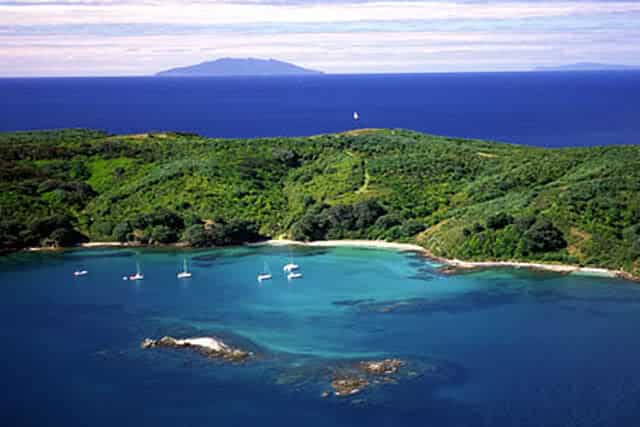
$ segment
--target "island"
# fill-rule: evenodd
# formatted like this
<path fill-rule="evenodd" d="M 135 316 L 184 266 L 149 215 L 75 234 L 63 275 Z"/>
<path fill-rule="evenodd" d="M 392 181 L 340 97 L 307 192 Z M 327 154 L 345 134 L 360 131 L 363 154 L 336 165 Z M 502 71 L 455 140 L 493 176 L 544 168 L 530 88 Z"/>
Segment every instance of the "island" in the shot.
<path fill-rule="evenodd" d="M 166 336 L 156 340 L 149 338 L 145 338 L 139 346 L 143 349 L 164 348 L 187 349 L 191 349 L 209 358 L 216 359 L 220 359 L 231 362 L 242 362 L 253 356 L 251 352 L 230 346 L 219 339 L 211 337 L 202 337 L 178 339 L 170 336 Z"/>
<path fill-rule="evenodd" d="M 553 66 L 548 66 L 536 67 L 533 71 L 547 71 L 551 72 L 556 71 L 604 71 L 627 70 L 640 70 L 640 65 L 632 65 L 610 64 L 590 62 L 579 62 L 581 63 L 568 64 Z"/>
<path fill-rule="evenodd" d="M 205 62 L 195 65 L 170 69 L 156 74 L 157 77 L 196 77 L 219 76 L 271 76 L 294 75 L 317 75 L 322 74 L 322 72 L 305 68 L 289 63 L 273 59 L 243 58 L 222 58 L 212 61 Z"/>
<path fill-rule="evenodd" d="M 510 266 L 519 265 L 535 268 L 550 266 L 559 272 L 615 270 L 632 278 L 640 275 L 640 145 L 552 149 L 429 135 L 403 129 L 364 129 L 308 137 L 239 139 L 204 138 L 193 134 L 172 132 L 120 135 L 85 129 L 66 130 L 0 133 L 0 249 L 6 253 L 31 247 L 55 248 L 79 245 L 178 245 L 194 247 L 213 247 L 275 240 L 283 243 L 346 240 L 347 245 L 364 241 L 410 250 L 423 250 L 426 255 L 449 261 L 455 268 Z"/>

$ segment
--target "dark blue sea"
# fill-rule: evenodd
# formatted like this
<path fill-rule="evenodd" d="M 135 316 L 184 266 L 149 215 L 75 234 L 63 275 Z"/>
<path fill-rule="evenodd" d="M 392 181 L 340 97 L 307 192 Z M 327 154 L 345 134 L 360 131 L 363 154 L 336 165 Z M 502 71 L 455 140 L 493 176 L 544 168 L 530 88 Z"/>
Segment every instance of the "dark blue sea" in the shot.
<path fill-rule="evenodd" d="M 608 72 L 559 72 L 386 75 L 333 75 L 294 77 L 228 78 L 117 78 L 0 79 L 0 131 L 71 127 L 97 128 L 116 133 L 125 133 L 167 130 L 184 131 L 214 137 L 301 136 L 366 127 L 406 128 L 433 134 L 477 138 L 548 147 L 634 144 L 640 142 L 640 71 L 612 71 Z M 359 111 L 361 120 L 353 122 L 353 111 Z"/>
<path fill-rule="evenodd" d="M 22 253 L 0 258 L 0 417 L 2 426 L 273 426 L 316 427 L 339 426 L 425 426 L 638 427 L 640 420 L 640 336 L 640 285 L 622 280 L 584 275 L 564 275 L 503 268 L 447 277 L 437 273 L 438 265 L 415 254 L 370 249 L 262 247 L 190 251 L 150 250 L 78 250 L 54 254 Z M 188 350 L 140 349 L 141 340 L 160 336 L 191 337 L 213 336 L 255 352 L 255 357 L 239 366 L 209 359 Z M 407 363 L 392 380 L 373 380 L 361 393 L 346 397 L 322 397 L 334 376 L 354 368 L 359 361 L 396 357 Z M 292 260 L 300 265 L 305 277 L 289 283 L 282 273 L 282 265 Z M 180 281 L 176 276 L 186 257 L 194 278 Z M 123 281 L 121 276 L 135 272 L 137 262 L 146 278 L 139 282 Z M 273 273 L 273 280 L 259 284 L 255 277 L 266 265 Z M 90 274 L 76 278 L 71 274 L 80 267 Z"/>

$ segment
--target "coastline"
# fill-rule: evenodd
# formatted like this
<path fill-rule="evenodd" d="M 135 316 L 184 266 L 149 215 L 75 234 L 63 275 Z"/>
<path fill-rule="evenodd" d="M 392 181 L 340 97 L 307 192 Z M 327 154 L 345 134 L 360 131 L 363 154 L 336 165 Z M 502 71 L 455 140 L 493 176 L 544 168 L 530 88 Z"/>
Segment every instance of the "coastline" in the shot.
<path fill-rule="evenodd" d="M 413 251 L 426 253 L 426 250 L 421 246 L 413 244 L 388 242 L 380 240 L 357 240 L 353 239 L 337 240 L 315 241 L 306 242 L 283 239 L 279 239 L 275 240 L 269 240 L 261 242 L 247 244 L 250 246 L 283 246 L 292 245 L 312 247 L 356 247 L 378 249 L 388 249 L 404 251 Z"/>
<path fill-rule="evenodd" d="M 298 246 L 331 248 L 332 247 L 351 247 L 402 251 L 403 252 L 417 252 L 428 258 L 439 262 L 445 265 L 444 273 L 453 274 L 460 271 L 467 271 L 481 269 L 504 268 L 521 268 L 553 272 L 561 274 L 578 274 L 582 275 L 623 279 L 640 283 L 640 278 L 624 271 L 593 267 L 584 267 L 576 265 L 512 261 L 468 261 L 438 257 L 425 248 L 416 244 L 391 242 L 379 240 L 360 240 L 356 239 L 313 241 L 306 242 L 284 239 L 273 239 L 264 241 L 251 243 L 245 243 L 245 246 L 255 247 L 262 246 L 283 246 L 294 245 Z M 95 248 L 146 247 L 144 245 L 116 242 L 87 242 L 77 246 L 86 249 Z M 32 252 L 60 251 L 66 249 L 54 247 L 32 247 L 25 250 Z M 169 246 L 187 248 L 185 244 L 177 243 Z"/>
<path fill-rule="evenodd" d="M 416 244 L 395 243 L 377 240 L 334 240 L 302 242 L 282 239 L 249 244 L 253 246 L 268 245 L 273 246 L 296 245 L 312 247 L 355 247 L 418 252 L 429 258 L 444 264 L 449 268 L 448 272 L 452 273 L 458 270 L 466 270 L 500 268 L 522 268 L 554 272 L 564 274 L 577 274 L 613 278 L 619 278 L 639 282 L 640 278 L 623 271 L 592 267 L 583 267 L 575 265 L 511 261 L 465 261 L 457 259 L 449 259 L 436 256 L 426 249 Z"/>

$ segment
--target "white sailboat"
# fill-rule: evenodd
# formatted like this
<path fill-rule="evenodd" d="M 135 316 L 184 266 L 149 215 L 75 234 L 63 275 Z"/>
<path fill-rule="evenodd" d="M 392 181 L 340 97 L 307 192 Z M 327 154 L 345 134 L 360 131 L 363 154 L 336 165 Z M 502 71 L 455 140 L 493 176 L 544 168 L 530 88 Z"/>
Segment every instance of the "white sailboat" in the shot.
<path fill-rule="evenodd" d="M 272 279 L 272 275 L 269 268 L 268 263 L 264 262 L 263 272 L 259 274 L 257 278 L 259 282 Z"/>
<path fill-rule="evenodd" d="M 294 271 L 292 271 L 288 273 L 287 278 L 289 280 L 299 279 L 303 277 L 302 273 Z"/>
<path fill-rule="evenodd" d="M 285 273 L 289 273 L 293 271 L 297 270 L 301 267 L 297 264 L 293 263 L 293 258 L 290 250 L 289 252 L 289 263 L 283 266 L 283 270 Z"/>
<path fill-rule="evenodd" d="M 358 119 L 359 121 L 359 114 L 356 110 L 356 112 L 353 112 L 353 119 L 357 121 Z"/>
<path fill-rule="evenodd" d="M 283 271 L 288 273 L 299 269 L 300 267 L 296 264 L 291 262 L 283 266 Z"/>
<path fill-rule="evenodd" d="M 187 262 L 186 258 L 184 258 L 183 261 L 183 271 L 178 273 L 177 274 L 177 278 L 180 279 L 185 279 L 190 278 L 192 277 L 192 273 L 188 271 Z"/>
<path fill-rule="evenodd" d="M 144 275 L 142 274 L 139 262 L 136 262 L 136 272 L 134 275 L 124 276 L 123 275 L 123 280 L 139 281 L 144 279 Z"/>
<path fill-rule="evenodd" d="M 88 274 L 88 271 L 86 270 L 77 270 L 72 274 L 76 277 L 78 277 L 83 276 Z"/>

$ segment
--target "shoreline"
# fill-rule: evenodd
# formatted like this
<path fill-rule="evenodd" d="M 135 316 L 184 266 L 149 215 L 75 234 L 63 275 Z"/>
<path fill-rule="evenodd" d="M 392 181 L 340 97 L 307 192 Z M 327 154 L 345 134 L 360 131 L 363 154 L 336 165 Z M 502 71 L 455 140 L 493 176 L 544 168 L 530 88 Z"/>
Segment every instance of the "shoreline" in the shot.
<path fill-rule="evenodd" d="M 379 240 L 357 240 L 353 239 L 337 240 L 314 241 L 306 242 L 283 239 L 278 239 L 246 244 L 249 246 L 286 246 L 290 245 L 312 247 L 355 247 L 377 249 L 386 249 L 404 251 L 412 251 L 426 253 L 425 248 L 415 244 L 390 242 Z"/>
<path fill-rule="evenodd" d="M 269 246 L 286 246 L 290 245 L 310 247 L 348 247 L 393 250 L 404 252 L 417 252 L 432 260 L 437 261 L 445 265 L 445 272 L 450 273 L 467 270 L 501 268 L 528 269 L 553 272 L 563 274 L 577 274 L 581 275 L 623 279 L 640 283 L 640 278 L 621 270 L 616 270 L 594 267 L 584 267 L 567 264 L 555 264 L 532 262 L 508 261 L 467 261 L 443 258 L 432 254 L 429 250 L 416 244 L 391 242 L 379 240 L 362 240 L 354 239 L 315 241 L 306 242 L 284 239 L 272 239 L 264 241 L 243 244 L 250 247 Z M 116 248 L 133 247 L 142 248 L 148 245 L 143 245 L 117 242 L 87 242 L 77 246 L 84 249 L 99 248 Z M 32 247 L 25 250 L 32 252 L 60 251 L 66 248 Z M 187 248 L 184 244 L 165 245 L 171 247 Z"/>
<path fill-rule="evenodd" d="M 419 252 L 428 258 L 441 263 L 455 270 L 467 270 L 501 268 L 522 268 L 536 270 L 547 271 L 564 274 L 577 274 L 581 275 L 623 279 L 638 282 L 640 278 L 620 270 L 592 267 L 582 267 L 577 265 L 511 261 L 465 261 L 457 259 L 449 259 L 433 255 L 429 250 L 416 244 L 398 243 L 375 240 L 334 240 L 303 242 L 281 239 L 283 240 L 270 240 L 249 245 L 256 246 L 265 245 L 276 246 L 295 245 L 311 247 L 354 247 Z"/>

